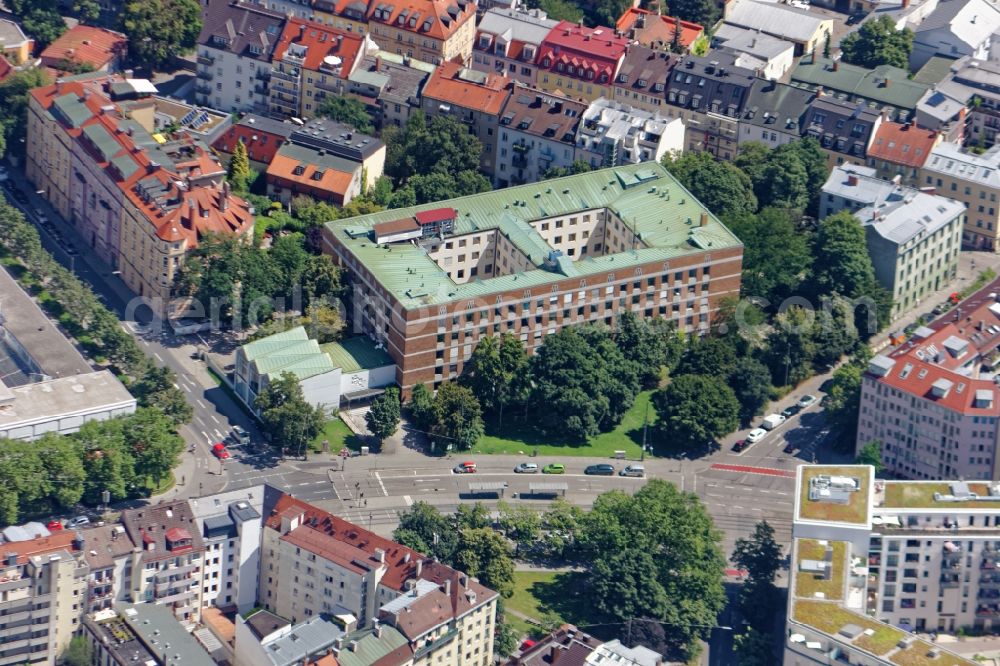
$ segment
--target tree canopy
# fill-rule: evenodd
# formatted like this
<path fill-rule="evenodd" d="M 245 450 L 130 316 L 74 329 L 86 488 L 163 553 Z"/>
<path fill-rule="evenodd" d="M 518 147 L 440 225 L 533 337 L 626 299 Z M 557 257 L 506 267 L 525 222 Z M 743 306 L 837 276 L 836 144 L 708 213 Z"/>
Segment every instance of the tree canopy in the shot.
<path fill-rule="evenodd" d="M 914 33 L 908 28 L 897 30 L 894 20 L 888 16 L 881 16 L 864 22 L 858 30 L 847 35 L 841 41 L 840 46 L 844 62 L 872 69 L 880 65 L 890 65 L 904 69 L 909 69 L 909 57 L 913 49 Z"/>
<path fill-rule="evenodd" d="M 19 22 L 25 33 L 35 40 L 35 46 L 38 51 L 42 50 L 64 33 L 68 29 L 60 14 L 58 0 L 9 0 L 8 6 Z"/>
<path fill-rule="evenodd" d="M 380 446 L 385 440 L 396 432 L 400 422 L 401 414 L 399 391 L 396 387 L 388 387 L 383 394 L 379 396 L 373 401 L 369 410 L 365 415 L 366 423 L 368 428 L 376 438 Z"/>
<path fill-rule="evenodd" d="M 170 63 L 173 57 L 193 48 L 202 27 L 201 9 L 198 0 L 133 0 L 125 5 L 122 16 L 122 29 L 129 39 L 129 54 L 134 64 L 152 69 L 162 67 Z"/>
<path fill-rule="evenodd" d="M 809 274 L 813 259 L 808 236 L 796 229 L 792 216 L 785 211 L 775 208 L 765 208 L 757 214 L 746 213 L 727 217 L 724 221 L 744 244 L 743 267 L 741 290 L 743 295 L 753 298 L 766 298 L 771 304 L 777 304 L 797 291 Z"/>
<path fill-rule="evenodd" d="M 500 338 L 487 337 L 480 340 L 464 370 L 461 382 L 472 390 L 484 412 L 496 416 L 501 421 L 504 407 L 522 403 L 526 399 L 529 388 L 528 380 L 528 356 L 522 342 L 512 333 L 504 333 Z"/>
<path fill-rule="evenodd" d="M 362 133 L 371 135 L 375 131 L 371 116 L 363 103 L 354 97 L 328 95 L 321 101 L 316 110 L 316 115 L 326 117 L 345 124 Z"/>
<path fill-rule="evenodd" d="M 686 152 L 679 156 L 668 155 L 663 158 L 663 166 L 673 175 L 709 210 L 720 216 L 732 214 L 751 213 L 757 211 L 758 203 L 750 179 L 745 173 L 731 163 L 717 160 L 708 152 Z"/>
<path fill-rule="evenodd" d="M 280 378 L 273 379 L 257 395 L 255 406 L 260 411 L 262 429 L 273 443 L 294 456 L 305 455 L 308 446 L 319 434 L 322 430 L 325 419 L 321 409 L 306 401 L 297 377 L 289 373 L 283 373 Z"/>
<path fill-rule="evenodd" d="M 682 654 L 690 649 L 697 638 L 707 635 L 707 628 L 715 625 L 717 615 L 726 603 L 721 576 L 725 561 L 720 548 L 720 535 L 706 511 L 695 495 L 681 492 L 672 484 L 653 478 L 632 496 L 619 491 L 608 492 L 598 497 L 591 512 L 584 516 L 578 540 L 581 550 L 581 561 L 586 563 L 588 600 L 612 622 L 624 622 L 633 618 L 651 618 L 665 623 L 666 642 Z"/>
<path fill-rule="evenodd" d="M 739 424 L 740 405 L 725 378 L 717 375 L 681 375 L 676 377 L 664 388 L 654 393 L 652 400 L 658 416 L 658 425 L 665 441 L 672 447 L 697 447 L 735 430 Z"/>
<path fill-rule="evenodd" d="M 873 466 L 876 474 L 881 473 L 885 468 L 882 456 L 882 443 L 878 440 L 873 439 L 865 443 L 863 447 L 859 450 L 855 460 L 855 464 L 868 465 Z"/>

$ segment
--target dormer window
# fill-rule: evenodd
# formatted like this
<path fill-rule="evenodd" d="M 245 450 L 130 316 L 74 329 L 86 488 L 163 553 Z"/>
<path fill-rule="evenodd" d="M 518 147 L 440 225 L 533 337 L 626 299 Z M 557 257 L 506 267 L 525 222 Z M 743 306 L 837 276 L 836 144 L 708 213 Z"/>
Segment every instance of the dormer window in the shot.
<path fill-rule="evenodd" d="M 564 67 L 562 63 L 558 63 L 556 67 L 557 71 L 562 72 L 564 71 Z"/>
<path fill-rule="evenodd" d="M 589 69 L 586 73 L 586 77 L 589 81 L 594 79 L 594 72 L 590 70 Z"/>
<path fill-rule="evenodd" d="M 549 57 L 545 57 L 542 62 L 543 67 L 547 68 L 551 66 L 551 60 Z"/>
<path fill-rule="evenodd" d="M 598 80 L 599 83 L 603 84 L 607 82 L 608 80 L 608 76 L 606 73 L 602 74 L 601 74 Z"/>
<path fill-rule="evenodd" d="M 647 86 L 647 82 L 645 79 L 639 78 L 638 83 L 639 87 L 645 88 Z"/>

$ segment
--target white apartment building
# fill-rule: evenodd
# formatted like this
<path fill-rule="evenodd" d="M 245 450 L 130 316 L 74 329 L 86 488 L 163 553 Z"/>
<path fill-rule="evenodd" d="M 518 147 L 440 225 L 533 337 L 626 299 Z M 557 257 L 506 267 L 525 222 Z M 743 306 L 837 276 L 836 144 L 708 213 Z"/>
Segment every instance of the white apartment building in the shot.
<path fill-rule="evenodd" d="M 825 217 L 844 209 L 850 210 L 865 228 L 868 251 L 874 267 L 876 279 L 893 295 L 893 318 L 917 305 L 926 296 L 942 288 L 955 278 L 965 216 L 964 206 L 955 201 L 875 178 L 873 168 L 851 165 L 835 166 L 823 187 L 821 199 L 821 216 Z"/>
<path fill-rule="evenodd" d="M 660 114 L 633 108 L 627 105 L 601 98 L 591 103 L 583 115 L 577 131 L 576 150 L 576 159 L 585 161 L 595 168 L 609 167 L 651 161 L 658 161 L 667 153 L 680 153 L 684 147 L 684 121 L 680 118 L 668 118 Z"/>
<path fill-rule="evenodd" d="M 851 664 L 934 663 L 965 666 L 976 663 L 948 652 L 943 642 L 930 643 L 911 632 L 955 633 L 962 627 L 995 632 L 1000 615 L 1000 575 L 996 572 L 1000 553 L 1000 523 L 995 516 L 1000 503 L 1000 486 L 958 481 L 875 481 L 871 466 L 802 466 L 798 467 L 785 658 L 784 664 L 845 663 Z"/>
<path fill-rule="evenodd" d="M 995 251 L 1000 249 L 1000 208 L 997 198 L 1000 193 L 1000 147 L 995 147 L 981 155 L 966 153 L 957 143 L 944 142 L 936 146 L 921 170 L 920 181 L 923 187 L 933 188 L 937 194 L 952 198 L 965 204 L 968 213 L 963 234 L 963 241 L 966 248 Z"/>
<path fill-rule="evenodd" d="M 991 501 L 985 483 L 875 481 L 872 467 L 859 465 L 833 466 L 802 465 L 798 466 L 784 661 L 785 666 L 838 663 L 865 666 L 916 663 L 968 666 L 976 663 L 909 632 L 954 632 L 960 627 L 978 627 L 989 630 L 990 600 L 997 594 L 990 570 L 983 567 L 992 560 L 991 550 L 1000 530 L 991 530 L 985 505 L 997 506 L 1000 496 Z M 983 495 L 971 500 L 970 486 Z"/>
<path fill-rule="evenodd" d="M 414 665 L 485 666 L 491 663 L 497 594 L 469 577 L 382 537 L 285 494 L 271 505 L 267 507 L 261 547 L 260 602 L 264 609 L 295 624 L 321 615 L 337 617 L 346 627 L 377 628 L 380 623 L 389 625 L 407 638 Z"/>
<path fill-rule="evenodd" d="M 287 19 L 282 15 L 265 10 L 259 5 L 219 2 L 212 4 L 206 13 L 197 46 L 197 79 L 195 90 L 197 103 L 228 112 L 252 112 L 266 115 L 268 111 L 270 64 L 272 54 L 282 34 Z"/>
<path fill-rule="evenodd" d="M 259 563 L 264 486 L 246 488 L 189 500 L 195 520 L 201 532 L 205 549 L 202 591 L 202 606 L 234 607 L 241 613 L 252 609 L 256 602 L 260 561 Z"/>

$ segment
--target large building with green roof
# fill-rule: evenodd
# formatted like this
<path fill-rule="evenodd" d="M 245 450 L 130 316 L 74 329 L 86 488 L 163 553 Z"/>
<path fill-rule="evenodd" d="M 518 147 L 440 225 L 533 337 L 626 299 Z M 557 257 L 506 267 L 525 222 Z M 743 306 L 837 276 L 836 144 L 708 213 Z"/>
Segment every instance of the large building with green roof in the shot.
<path fill-rule="evenodd" d="M 600 321 L 611 325 L 622 310 L 672 319 L 683 329 L 694 334 L 706 330 L 722 298 L 739 294 L 743 244 L 657 162 L 611 168 L 404 209 L 392 210 L 330 222 L 324 232 L 324 250 L 351 274 L 352 327 L 383 345 L 397 365 L 397 382 L 407 391 L 416 383 L 438 384 L 458 376 L 480 338 L 511 331 L 533 352 L 546 337 L 566 325 Z"/>

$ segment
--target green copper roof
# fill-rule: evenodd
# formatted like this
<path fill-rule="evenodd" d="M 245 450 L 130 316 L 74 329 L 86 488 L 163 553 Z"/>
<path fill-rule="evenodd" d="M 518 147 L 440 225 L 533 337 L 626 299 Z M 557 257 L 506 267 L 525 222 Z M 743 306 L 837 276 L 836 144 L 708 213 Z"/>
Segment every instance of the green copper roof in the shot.
<path fill-rule="evenodd" d="M 338 342 L 324 344 L 320 347 L 330 358 L 334 366 L 341 368 L 343 372 L 347 373 L 393 365 L 393 361 L 386 351 L 375 346 L 374 342 L 366 336 L 358 336 Z"/>
<path fill-rule="evenodd" d="M 657 162 L 611 168 L 402 209 L 391 210 L 327 223 L 326 229 L 407 308 L 484 296 L 515 288 L 540 286 L 571 276 L 585 276 L 703 252 L 739 246 L 741 241 L 709 212 L 707 226 L 698 224 L 705 208 Z M 371 232 L 374 225 L 411 217 L 417 212 L 451 206 L 457 211 L 454 236 L 495 229 L 509 238 L 538 268 L 520 273 L 456 284 L 419 246 L 406 243 L 375 245 Z M 610 209 L 637 233 L 642 242 L 635 248 L 607 256 L 557 259 L 552 269 L 542 269 L 542 263 L 552 249 L 529 223 L 535 220 L 600 208 Z"/>
<path fill-rule="evenodd" d="M 56 98 L 53 102 L 53 109 L 60 118 L 74 128 L 79 128 L 92 114 L 83 102 L 75 94 L 69 93 Z"/>
<path fill-rule="evenodd" d="M 827 94 L 841 92 L 852 101 L 876 102 L 880 106 L 892 106 L 899 110 L 911 111 L 930 86 L 910 79 L 908 70 L 886 65 L 870 69 L 840 62 L 835 72 L 832 59 L 818 57 L 803 57 L 801 63 L 792 71 L 792 84 L 804 84 L 811 88 L 822 86 Z"/>
<path fill-rule="evenodd" d="M 336 658 L 340 666 L 370 666 L 395 651 L 407 645 L 407 639 L 394 627 L 382 625 L 378 635 L 371 629 L 352 633 L 345 636 L 345 648 L 340 650 Z"/>
<path fill-rule="evenodd" d="M 248 361 L 255 363 L 259 374 L 276 377 L 287 372 L 302 380 L 334 370 L 335 366 L 327 353 L 323 351 L 315 340 L 309 339 L 303 327 L 299 327 L 247 344 L 242 348 Z"/>

